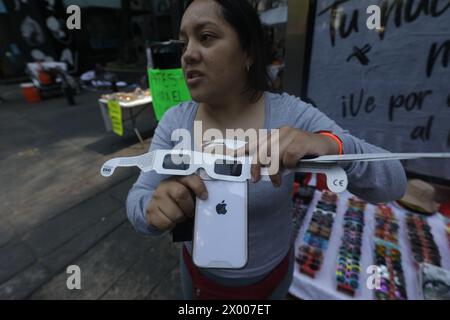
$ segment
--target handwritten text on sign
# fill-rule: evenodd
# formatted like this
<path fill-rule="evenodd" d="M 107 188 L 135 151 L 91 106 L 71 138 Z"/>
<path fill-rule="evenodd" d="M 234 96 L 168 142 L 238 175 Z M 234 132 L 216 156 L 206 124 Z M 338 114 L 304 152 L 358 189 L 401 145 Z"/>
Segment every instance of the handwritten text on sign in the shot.
<path fill-rule="evenodd" d="M 185 101 L 187 101 L 191 99 L 183 74 L 182 69 L 166 69 L 168 70 L 151 69 L 149 72 L 149 81 L 152 94 L 154 111 L 157 119 L 159 121 L 167 110 L 173 106 Z"/>
<path fill-rule="evenodd" d="M 122 111 L 118 101 L 114 100 L 110 100 L 109 102 L 108 100 L 108 108 L 109 116 L 111 121 L 112 127 L 113 132 L 120 136 L 123 136 L 123 132 L 124 132 L 123 128 L 122 117 Z"/>
<path fill-rule="evenodd" d="M 448 152 L 450 144 L 450 48 L 450 0 L 319 0 L 317 3 L 308 87 L 308 97 L 324 112 L 354 135 L 394 152 Z M 407 169 L 424 174 L 450 179 L 450 163 L 435 160 L 416 160 L 407 163 Z M 380 7 L 379 15 L 380 28 L 367 28 L 367 8 L 372 5 Z"/>

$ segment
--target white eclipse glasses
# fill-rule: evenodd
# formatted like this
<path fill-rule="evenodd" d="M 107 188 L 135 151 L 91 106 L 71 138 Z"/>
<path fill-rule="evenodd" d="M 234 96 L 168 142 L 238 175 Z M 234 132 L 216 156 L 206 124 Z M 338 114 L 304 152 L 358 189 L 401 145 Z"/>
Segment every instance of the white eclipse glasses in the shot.
<path fill-rule="evenodd" d="M 117 167 L 127 167 L 138 166 L 144 173 L 153 170 L 158 174 L 173 175 L 192 175 L 199 169 L 204 169 L 210 178 L 220 180 L 224 180 L 236 182 L 241 181 L 245 181 L 251 178 L 251 157 L 234 157 L 223 155 L 217 155 L 187 150 L 157 150 L 135 157 L 131 157 L 115 158 L 107 161 L 101 168 L 101 175 L 107 177 L 112 175 Z"/>
<path fill-rule="evenodd" d="M 216 155 L 187 150 L 156 150 L 139 156 L 114 158 L 104 163 L 101 169 L 101 176 L 108 177 L 112 175 L 117 167 L 131 167 L 135 166 L 145 173 L 154 170 L 157 174 L 184 176 L 191 175 L 199 171 L 199 174 L 202 179 L 213 179 L 236 182 L 245 182 L 251 179 L 251 171 L 252 157 L 234 157 L 223 155 Z M 335 193 L 339 193 L 346 190 L 348 182 L 346 173 L 341 167 L 335 164 L 325 163 L 302 163 L 300 167 L 295 169 L 294 172 L 315 173 L 321 173 L 325 174 L 328 188 Z M 269 169 L 262 167 L 260 173 L 261 177 L 260 181 L 270 181 Z M 282 175 L 292 174 L 292 170 L 283 170 Z"/>
<path fill-rule="evenodd" d="M 111 176 L 117 167 L 131 167 L 136 166 L 144 172 L 154 171 L 159 174 L 185 176 L 194 174 L 200 169 L 204 170 L 209 178 L 235 182 L 244 182 L 251 179 L 251 173 L 252 157 L 234 157 L 223 155 L 218 155 L 187 150 L 156 150 L 139 156 L 114 158 L 104 163 L 101 169 L 101 175 L 105 177 Z M 351 162 L 363 162 L 428 158 L 450 158 L 450 153 L 382 153 L 378 154 L 354 154 L 321 156 L 308 159 L 303 159 L 298 162 L 299 166 L 294 170 L 282 170 L 282 176 L 293 172 L 314 173 L 321 173 L 325 175 L 327 186 L 332 192 L 339 193 L 347 190 L 348 180 L 345 170 L 339 164 Z M 262 181 L 270 181 L 269 169 L 262 167 L 260 173 Z M 200 170 L 201 177 L 205 177 Z"/>

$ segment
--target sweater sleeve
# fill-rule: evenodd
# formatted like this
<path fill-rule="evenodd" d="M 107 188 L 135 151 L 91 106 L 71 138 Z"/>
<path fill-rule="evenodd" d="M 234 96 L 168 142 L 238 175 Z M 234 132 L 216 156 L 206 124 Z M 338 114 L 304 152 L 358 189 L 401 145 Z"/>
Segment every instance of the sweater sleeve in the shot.
<path fill-rule="evenodd" d="M 148 172 L 141 172 L 135 184 L 133 185 L 128 194 L 126 204 L 127 215 L 129 220 L 136 230 L 139 233 L 143 235 L 158 236 L 163 236 L 170 231 L 162 231 L 148 224 L 146 218 L 146 209 L 153 195 L 153 193 L 162 181 L 170 177 L 171 176 L 158 174 L 154 171 Z M 168 150 L 174 148 L 174 142 L 171 141 L 171 135 L 173 130 L 176 126 L 177 120 L 177 107 L 173 107 L 167 111 L 159 123 L 153 136 L 149 151 L 160 150 Z"/>
<path fill-rule="evenodd" d="M 390 161 L 354 162 L 347 164 L 343 167 L 347 173 L 349 182 L 348 189 L 350 192 L 361 198 L 373 203 L 381 203 L 401 199 L 405 193 L 407 180 L 402 164 L 397 160 Z M 323 130 L 328 130 L 340 138 L 343 143 L 344 154 L 373 153 L 386 153 L 387 151 L 353 136 L 316 108 L 303 102 L 299 99 L 295 98 L 291 98 L 290 109 L 293 121 L 292 126 L 309 132 L 315 132 Z"/>

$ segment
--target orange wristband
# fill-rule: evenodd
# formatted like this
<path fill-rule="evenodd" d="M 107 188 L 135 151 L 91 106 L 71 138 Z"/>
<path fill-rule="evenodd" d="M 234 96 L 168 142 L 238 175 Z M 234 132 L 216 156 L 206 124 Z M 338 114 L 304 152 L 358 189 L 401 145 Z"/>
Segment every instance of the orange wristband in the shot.
<path fill-rule="evenodd" d="M 342 155 L 343 153 L 343 144 L 340 138 L 332 133 L 328 131 L 319 131 L 318 134 L 321 134 L 329 137 L 333 139 L 338 144 L 339 150 L 339 154 Z"/>

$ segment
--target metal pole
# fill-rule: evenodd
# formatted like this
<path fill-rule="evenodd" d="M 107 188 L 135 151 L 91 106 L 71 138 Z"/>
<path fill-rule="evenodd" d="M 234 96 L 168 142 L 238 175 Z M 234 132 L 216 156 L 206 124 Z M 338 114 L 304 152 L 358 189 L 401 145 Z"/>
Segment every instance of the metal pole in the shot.
<path fill-rule="evenodd" d="M 302 1 L 294 0 L 288 0 L 288 19 L 286 35 L 286 62 L 284 82 L 283 86 L 284 90 L 290 94 L 305 98 L 301 96 L 306 93 L 306 61 L 308 49 L 307 45 L 308 19 L 311 6 L 311 0 Z"/>

